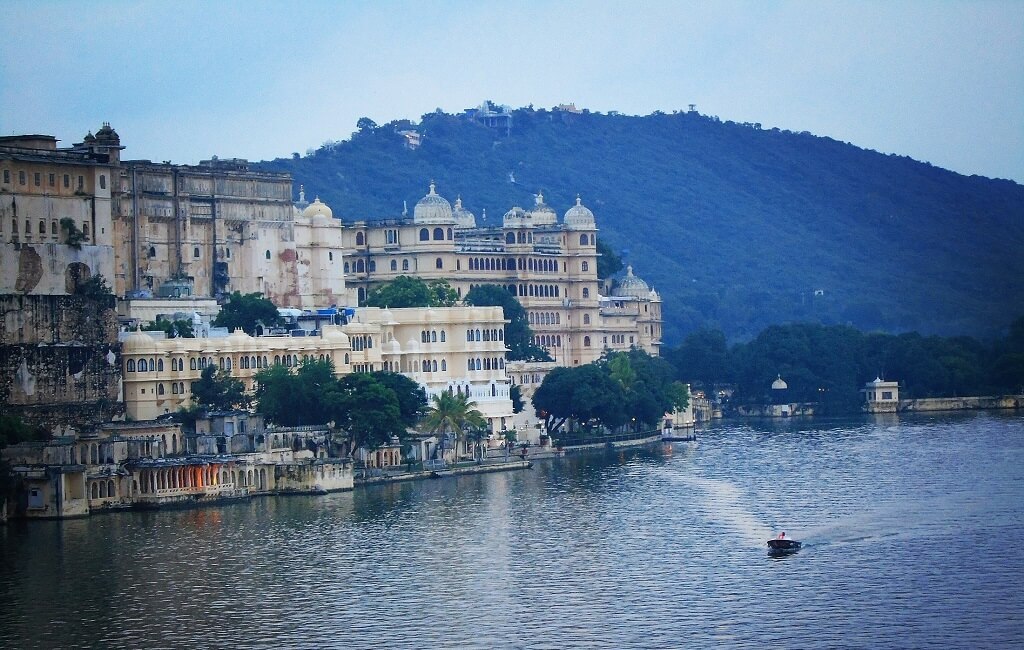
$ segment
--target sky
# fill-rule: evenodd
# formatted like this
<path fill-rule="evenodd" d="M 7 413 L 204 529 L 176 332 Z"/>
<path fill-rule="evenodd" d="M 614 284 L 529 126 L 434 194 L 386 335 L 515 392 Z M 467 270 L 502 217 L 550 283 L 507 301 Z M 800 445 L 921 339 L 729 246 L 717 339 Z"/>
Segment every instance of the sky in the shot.
<path fill-rule="evenodd" d="M 800 1 L 716 2 L 492 1 L 415 2 L 99 1 L 84 2 L 4 0 L 0 61 L 0 135 L 39 133 L 54 135 L 67 147 L 108 121 L 120 133 L 125 158 L 194 163 L 213 155 L 261 160 L 305 152 L 327 141 L 347 139 L 362 115 L 379 122 L 417 118 L 438 108 L 455 113 L 488 99 L 512 106 L 550 107 L 571 102 L 582 108 L 638 115 L 696 107 L 702 114 L 831 137 L 869 149 L 904 155 L 965 174 L 1024 181 L 1024 1 Z"/>

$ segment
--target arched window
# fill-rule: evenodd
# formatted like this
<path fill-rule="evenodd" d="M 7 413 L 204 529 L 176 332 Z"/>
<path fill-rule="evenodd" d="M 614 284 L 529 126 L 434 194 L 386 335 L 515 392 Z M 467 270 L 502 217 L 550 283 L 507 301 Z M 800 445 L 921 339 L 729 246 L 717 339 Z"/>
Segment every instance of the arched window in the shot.
<path fill-rule="evenodd" d="M 589 288 L 584 287 L 582 293 L 583 298 L 589 298 L 590 296 Z"/>
<path fill-rule="evenodd" d="M 584 339 L 584 347 L 590 347 L 591 345 L 591 340 L 589 336 L 585 336 Z"/>
<path fill-rule="evenodd" d="M 190 369 L 193 370 L 197 370 L 197 362 L 196 358 L 191 358 L 190 361 Z"/>
<path fill-rule="evenodd" d="M 419 235 L 419 241 L 429 241 L 429 230 L 426 228 L 421 228 Z"/>
<path fill-rule="evenodd" d="M 356 263 L 355 267 L 355 271 L 358 273 L 365 272 L 365 265 L 364 260 L 358 260 Z"/>
<path fill-rule="evenodd" d="M 54 236 L 58 235 L 58 228 L 57 221 L 52 221 L 51 224 L 51 235 L 55 235 Z"/>
<path fill-rule="evenodd" d="M 446 233 L 447 235 L 447 240 L 453 240 L 453 230 L 452 228 L 448 228 Z"/>
<path fill-rule="evenodd" d="M 147 372 L 148 370 L 148 365 L 146 360 L 141 358 L 138 362 L 138 371 L 141 372 Z"/>
<path fill-rule="evenodd" d="M 172 383 L 172 394 L 178 394 L 179 390 L 178 389 L 178 384 L 176 383 Z"/>
<path fill-rule="evenodd" d="M 397 271 L 397 261 L 395 260 L 391 260 L 390 265 L 390 269 L 392 272 Z"/>
<path fill-rule="evenodd" d="M 131 359 L 128 359 L 126 365 L 126 371 L 129 372 L 133 372 L 137 369 L 136 368 L 135 360 Z"/>
<path fill-rule="evenodd" d="M 441 330 L 440 335 L 440 342 L 444 343 L 446 340 L 446 334 L 444 330 Z"/>
<path fill-rule="evenodd" d="M 437 372 L 437 362 L 438 361 L 435 360 L 431 361 L 431 372 Z"/>
<path fill-rule="evenodd" d="M 442 258 L 438 257 L 437 259 L 436 257 L 435 265 L 437 269 L 443 269 L 443 262 Z"/>
<path fill-rule="evenodd" d="M 40 235 L 46 234 L 45 233 L 45 221 L 41 219 L 39 221 L 38 230 Z"/>
<path fill-rule="evenodd" d="M 356 237 L 356 244 L 357 246 L 361 246 L 365 244 L 365 240 L 364 233 L 362 232 L 357 232 Z"/>
<path fill-rule="evenodd" d="M 436 343 L 437 341 L 437 331 L 431 331 L 430 335 L 430 339 L 432 343 Z"/>
<path fill-rule="evenodd" d="M 435 241 L 440 240 L 444 240 L 444 231 L 442 228 L 438 227 L 433 230 L 433 238 Z"/>
<path fill-rule="evenodd" d="M 164 364 L 162 359 L 158 359 L 157 362 L 157 366 L 156 370 L 159 372 L 163 372 L 164 368 Z"/>
<path fill-rule="evenodd" d="M 403 259 L 402 264 L 402 270 L 404 271 L 408 271 L 410 267 L 408 259 Z"/>
<path fill-rule="evenodd" d="M 165 391 L 164 384 L 160 383 L 157 387 L 157 394 L 160 395 L 164 395 Z"/>
<path fill-rule="evenodd" d="M 580 245 L 587 245 L 588 243 L 588 236 L 585 234 L 581 234 L 580 237 Z"/>
<path fill-rule="evenodd" d="M 343 266 L 344 272 L 345 274 L 349 273 L 350 269 L 349 263 L 347 262 L 345 262 Z"/>
<path fill-rule="evenodd" d="M 89 230 L 89 223 L 87 222 L 83 222 L 83 229 L 82 227 L 83 236 L 88 237 L 89 237 L 90 233 Z"/>
<path fill-rule="evenodd" d="M 331 251 L 328 252 L 328 257 L 329 261 L 333 261 L 333 252 Z"/>
<path fill-rule="evenodd" d="M 446 360 L 442 359 L 441 361 L 441 365 L 440 367 L 442 372 L 446 371 Z"/>
<path fill-rule="evenodd" d="M 368 263 L 368 271 L 371 272 L 375 272 L 376 270 L 376 264 L 375 260 L 370 260 Z"/>
<path fill-rule="evenodd" d="M 589 314 L 584 314 L 583 318 L 583 322 L 585 325 L 589 325 L 591 323 L 591 319 Z"/>
<path fill-rule="evenodd" d="M 581 270 L 586 273 L 589 269 L 589 264 L 587 261 L 583 261 L 581 265 Z"/>
<path fill-rule="evenodd" d="M 195 258 L 199 258 L 200 256 L 200 248 L 198 247 L 194 247 L 193 250 L 193 257 Z"/>

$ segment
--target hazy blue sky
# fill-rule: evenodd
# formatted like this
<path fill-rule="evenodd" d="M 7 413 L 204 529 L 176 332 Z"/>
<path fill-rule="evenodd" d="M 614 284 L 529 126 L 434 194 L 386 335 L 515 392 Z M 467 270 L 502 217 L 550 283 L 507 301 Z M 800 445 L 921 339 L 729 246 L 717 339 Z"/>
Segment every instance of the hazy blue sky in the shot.
<path fill-rule="evenodd" d="M 35 132 L 56 135 L 67 146 L 108 120 L 121 135 L 126 157 L 190 163 L 212 156 L 269 159 L 348 137 L 360 115 L 382 122 L 420 116 L 439 107 L 452 113 L 490 99 L 503 104 L 546 107 L 569 102 L 595 110 L 639 114 L 680 109 L 693 102 L 702 113 L 829 136 L 867 148 L 903 154 L 963 173 L 1024 180 L 1024 0 L 981 2 L 598 2 L 311 2 L 59 2 L 4 0 L 0 52 L 0 134 Z"/>

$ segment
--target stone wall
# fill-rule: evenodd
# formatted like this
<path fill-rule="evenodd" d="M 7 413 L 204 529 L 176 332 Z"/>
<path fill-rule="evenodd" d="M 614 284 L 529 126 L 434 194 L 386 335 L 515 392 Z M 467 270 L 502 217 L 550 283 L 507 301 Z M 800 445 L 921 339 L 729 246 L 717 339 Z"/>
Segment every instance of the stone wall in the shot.
<path fill-rule="evenodd" d="M 997 409 L 1019 409 L 1024 407 L 1024 395 L 1010 395 L 1008 396 L 984 396 L 912 399 L 900 400 L 898 412 L 910 412 Z"/>
<path fill-rule="evenodd" d="M 124 412 L 121 402 L 120 346 L 117 340 L 117 322 L 113 297 L 53 296 L 0 294 L 0 403 L 4 412 L 21 416 L 28 424 L 42 426 L 55 433 L 88 430 Z"/>

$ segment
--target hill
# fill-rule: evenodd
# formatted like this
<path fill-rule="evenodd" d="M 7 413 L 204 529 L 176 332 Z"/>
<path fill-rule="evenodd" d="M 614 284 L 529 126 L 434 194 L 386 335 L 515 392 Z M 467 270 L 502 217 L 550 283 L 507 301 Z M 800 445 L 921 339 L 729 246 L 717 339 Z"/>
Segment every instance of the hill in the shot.
<path fill-rule="evenodd" d="M 422 197 L 431 178 L 450 201 L 460 194 L 466 208 L 496 224 L 512 205 L 531 206 L 535 192 L 543 189 L 547 203 L 563 213 L 579 193 L 598 218 L 599 235 L 665 298 L 665 342 L 676 345 L 685 334 L 701 326 L 717 327 L 733 339 L 750 339 L 768 325 L 797 321 L 852 325 L 862 330 L 919 331 L 927 334 L 993 336 L 1005 331 L 1024 303 L 1024 187 L 1011 181 L 961 175 L 901 156 L 882 154 L 824 137 L 729 122 L 694 112 L 632 116 L 526 108 L 514 111 L 510 134 L 480 125 L 470 114 L 427 113 L 417 125 L 402 121 L 379 126 L 364 118 L 350 140 L 328 143 L 310 154 L 260 163 L 261 168 L 290 172 L 310 195 L 317 194 L 345 221 L 395 217 Z M 411 150 L 399 130 L 416 129 L 423 142 Z"/>

